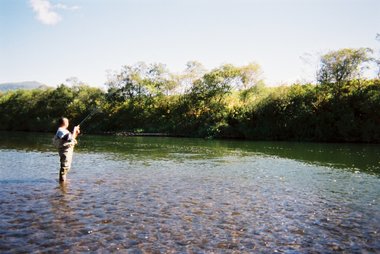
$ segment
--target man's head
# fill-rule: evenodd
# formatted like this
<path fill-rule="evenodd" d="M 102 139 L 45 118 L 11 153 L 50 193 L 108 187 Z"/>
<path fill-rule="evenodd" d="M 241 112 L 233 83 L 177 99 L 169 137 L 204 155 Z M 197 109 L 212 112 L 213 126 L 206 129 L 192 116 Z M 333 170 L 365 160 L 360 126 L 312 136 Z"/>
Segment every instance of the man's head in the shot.
<path fill-rule="evenodd" d="M 58 122 L 59 123 L 59 127 L 61 127 L 68 128 L 69 124 L 69 120 L 67 118 L 63 117 L 61 117 Z"/>

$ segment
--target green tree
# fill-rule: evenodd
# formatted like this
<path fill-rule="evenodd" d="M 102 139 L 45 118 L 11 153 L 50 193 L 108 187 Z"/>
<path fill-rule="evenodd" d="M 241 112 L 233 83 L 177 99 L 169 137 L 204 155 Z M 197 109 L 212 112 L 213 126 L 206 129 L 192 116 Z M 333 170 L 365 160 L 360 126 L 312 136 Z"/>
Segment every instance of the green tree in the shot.
<path fill-rule="evenodd" d="M 240 77 L 237 83 L 237 87 L 240 92 L 240 96 L 241 100 L 245 103 L 252 95 L 257 94 L 264 88 L 263 72 L 260 65 L 256 63 L 253 62 L 245 66 L 240 67 L 239 69 L 240 73 Z"/>
<path fill-rule="evenodd" d="M 200 62 L 194 61 L 190 61 L 186 63 L 186 69 L 180 74 L 175 76 L 175 79 L 178 84 L 177 89 L 177 93 L 182 94 L 189 92 L 192 87 L 193 86 L 195 81 L 201 79 L 203 75 L 207 74 L 206 73 L 206 69 Z"/>
<path fill-rule="evenodd" d="M 168 68 L 164 64 L 160 63 L 154 63 L 147 66 L 146 73 L 143 77 L 142 82 L 149 92 L 148 95 L 151 97 L 165 95 L 169 95 L 173 93 L 177 85 L 177 84 L 173 78 L 173 74 L 171 74 Z"/>
<path fill-rule="evenodd" d="M 241 86 L 238 88 L 245 90 L 246 90 L 258 85 L 263 84 L 263 72 L 260 65 L 254 62 L 253 62 L 239 68 L 240 72 Z"/>
<path fill-rule="evenodd" d="M 342 91 L 344 85 L 349 81 L 362 78 L 363 72 L 368 66 L 367 64 L 374 59 L 370 56 L 372 50 L 368 48 L 361 48 L 357 49 L 347 48 L 345 49 L 341 49 L 336 51 L 332 51 L 326 54 L 321 57 L 321 64 L 320 68 L 317 73 L 317 79 L 319 83 L 330 88 L 335 94 L 340 94 Z"/>
<path fill-rule="evenodd" d="M 218 136 L 222 128 L 227 124 L 226 120 L 227 114 L 227 105 L 225 100 L 228 94 L 230 94 L 236 81 L 236 78 L 240 76 L 239 68 L 232 65 L 224 65 L 205 74 L 199 79 L 195 81 L 189 93 L 180 101 L 184 104 L 181 108 L 186 109 L 185 119 L 181 120 L 186 124 L 184 129 L 193 130 L 196 136 L 202 136 L 211 137 Z"/>
<path fill-rule="evenodd" d="M 108 87 L 108 94 L 109 100 L 117 101 L 120 102 L 124 101 L 128 99 L 134 99 L 142 96 L 148 94 L 148 90 L 144 86 L 142 81 L 147 71 L 147 66 L 144 62 L 140 62 L 132 66 L 128 65 L 123 66 L 120 73 L 116 73 L 110 76 L 107 83 Z"/>

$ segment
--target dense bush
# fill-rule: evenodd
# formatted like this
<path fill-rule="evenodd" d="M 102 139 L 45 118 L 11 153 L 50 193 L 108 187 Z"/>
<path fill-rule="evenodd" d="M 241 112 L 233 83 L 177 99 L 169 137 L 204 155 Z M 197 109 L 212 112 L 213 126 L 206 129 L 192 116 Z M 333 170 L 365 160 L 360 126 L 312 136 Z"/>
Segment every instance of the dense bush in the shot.
<path fill-rule="evenodd" d="M 0 95 L 0 130 L 25 131 L 54 131 L 56 127 L 55 119 L 63 115 L 68 117 L 73 124 L 79 123 L 88 114 L 95 109 L 99 108 L 95 115 L 82 125 L 83 132 L 101 133 L 108 132 L 156 132 L 182 136 L 239 138 L 261 140 L 282 140 L 352 142 L 380 142 L 380 80 L 349 81 L 339 96 L 332 94 L 321 85 L 296 85 L 271 88 L 263 88 L 245 98 L 244 103 L 239 95 L 247 91 L 238 91 L 233 93 L 229 91 L 214 92 L 210 95 L 199 91 L 208 87 L 200 87 L 180 95 L 162 95 L 154 97 L 143 97 L 133 100 L 129 99 L 119 102 L 107 101 L 108 94 L 96 88 L 82 86 L 70 88 L 62 85 L 55 89 L 11 91 Z"/>
<path fill-rule="evenodd" d="M 12 91 L 0 94 L 0 130 L 17 131 L 34 131 L 53 132 L 56 128 L 56 119 L 62 116 L 68 117 L 73 125 L 78 123 L 92 112 L 97 112 L 82 125 L 82 131 L 86 133 L 135 132 L 167 133 L 173 135 L 199 137 L 237 138 L 259 140 L 286 140 L 340 142 L 380 142 L 380 81 L 376 79 L 369 80 L 353 79 L 332 83 L 308 84 L 294 84 L 290 86 L 266 87 L 260 78 L 259 65 L 253 64 L 241 67 L 225 65 L 208 72 L 203 71 L 198 63 L 192 63 L 190 71 L 181 77 L 169 73 L 163 65 L 148 65 L 140 63 L 136 66 L 126 66 L 114 80 L 110 80 L 108 91 L 83 85 L 69 86 L 61 85 L 56 88 Z"/>

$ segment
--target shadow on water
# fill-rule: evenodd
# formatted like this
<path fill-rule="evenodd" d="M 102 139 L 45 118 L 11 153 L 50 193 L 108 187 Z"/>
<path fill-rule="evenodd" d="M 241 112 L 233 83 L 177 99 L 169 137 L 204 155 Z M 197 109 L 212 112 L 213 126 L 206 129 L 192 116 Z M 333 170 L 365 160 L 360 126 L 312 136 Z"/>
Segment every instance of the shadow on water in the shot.
<path fill-rule="evenodd" d="M 131 161 L 171 160 L 180 161 L 184 161 L 194 159 L 215 159 L 226 156 L 248 156 L 255 154 L 280 157 L 318 165 L 326 166 L 354 171 L 358 170 L 373 174 L 380 174 L 380 145 L 376 144 L 319 143 L 295 142 L 272 142 L 250 141 L 222 140 L 209 140 L 185 138 L 153 137 L 130 137 L 85 135 L 80 137 L 76 152 L 95 153 L 102 153 L 111 154 L 117 160 L 122 160 L 127 159 Z M 0 132 L 0 149 L 9 149 L 29 151 L 50 152 L 56 152 L 51 142 L 52 134 L 38 133 L 18 133 Z"/>

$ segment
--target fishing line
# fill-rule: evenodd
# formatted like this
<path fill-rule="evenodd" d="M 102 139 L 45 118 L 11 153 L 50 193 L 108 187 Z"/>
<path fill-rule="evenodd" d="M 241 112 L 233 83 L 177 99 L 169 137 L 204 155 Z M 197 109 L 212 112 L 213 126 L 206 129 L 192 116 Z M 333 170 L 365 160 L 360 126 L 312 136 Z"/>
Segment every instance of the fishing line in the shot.
<path fill-rule="evenodd" d="M 89 113 L 78 125 L 80 126 L 81 125 L 87 120 L 98 112 L 100 109 L 101 108 L 97 107 Z"/>
<path fill-rule="evenodd" d="M 99 106 L 96 107 L 77 125 L 79 126 L 81 125 L 86 121 L 92 117 L 92 116 L 101 111 L 101 107 Z M 117 90 L 114 91 L 110 93 L 105 93 L 105 98 L 111 96 L 117 92 L 119 91 Z"/>

